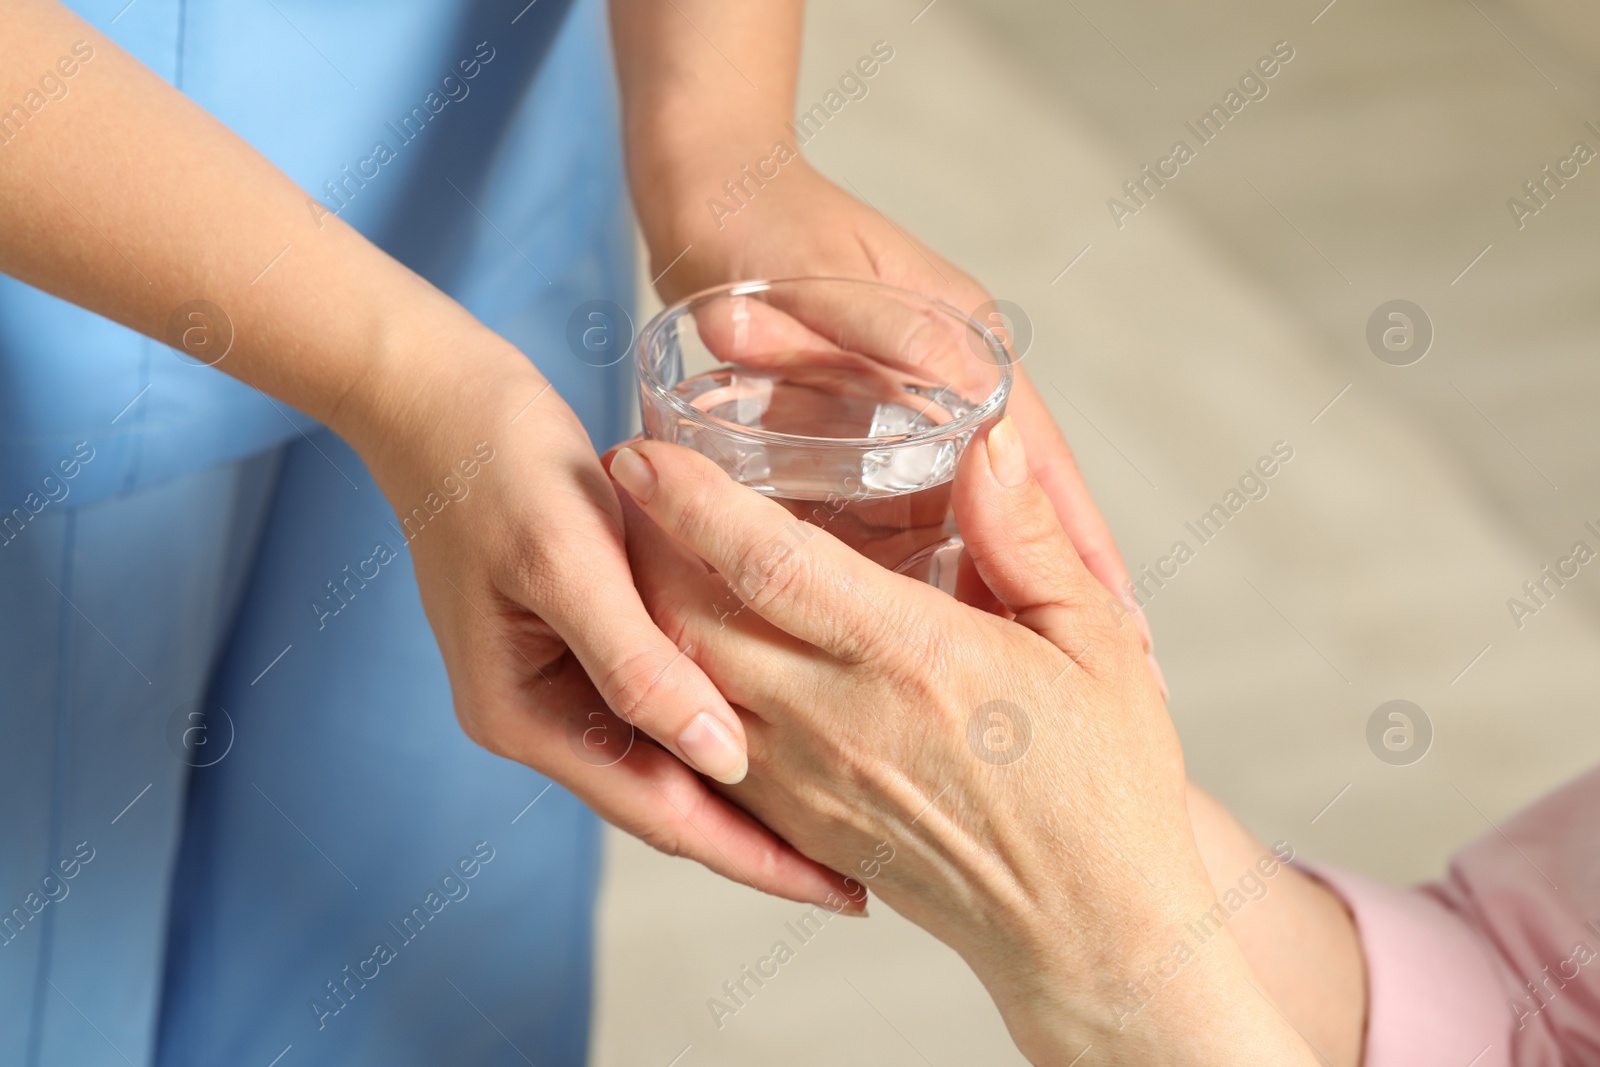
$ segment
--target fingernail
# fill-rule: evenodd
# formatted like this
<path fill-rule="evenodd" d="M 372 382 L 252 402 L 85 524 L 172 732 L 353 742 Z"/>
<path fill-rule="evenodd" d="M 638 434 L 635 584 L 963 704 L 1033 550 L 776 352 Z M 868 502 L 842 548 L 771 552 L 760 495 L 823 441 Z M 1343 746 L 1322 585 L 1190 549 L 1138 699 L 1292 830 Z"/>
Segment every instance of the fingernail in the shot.
<path fill-rule="evenodd" d="M 736 785 L 745 778 L 748 768 L 748 759 L 723 723 L 709 712 L 698 713 L 680 734 L 677 743 L 684 756 L 700 772 L 726 785 Z"/>
<path fill-rule="evenodd" d="M 1139 609 L 1135 600 L 1133 608 L 1136 625 L 1141 636 L 1144 651 L 1148 654 L 1153 651 L 1153 636 L 1148 621 L 1143 611 Z"/>
<path fill-rule="evenodd" d="M 649 461 L 634 449 L 625 447 L 617 451 L 613 457 L 610 470 L 611 476 L 642 504 L 648 504 L 653 497 L 658 483 L 657 475 Z"/>
<path fill-rule="evenodd" d="M 869 896 L 864 887 L 857 883 L 857 887 L 860 891 L 858 895 L 846 891 L 844 898 L 845 903 L 843 907 L 837 905 L 838 897 L 830 892 L 829 899 L 822 904 L 832 910 L 837 909 L 836 914 L 852 917 L 866 917 L 868 908 Z M 847 883 L 855 880 L 847 878 Z"/>
<path fill-rule="evenodd" d="M 1024 483 L 1029 473 L 1023 443 L 1011 418 L 1006 416 L 996 423 L 988 435 L 986 442 L 992 473 L 1003 486 L 1014 487 Z"/>
<path fill-rule="evenodd" d="M 1162 670 L 1153 654 L 1147 654 L 1147 663 L 1152 675 L 1157 683 L 1161 693 L 1164 703 L 1169 703 L 1169 690 Z"/>

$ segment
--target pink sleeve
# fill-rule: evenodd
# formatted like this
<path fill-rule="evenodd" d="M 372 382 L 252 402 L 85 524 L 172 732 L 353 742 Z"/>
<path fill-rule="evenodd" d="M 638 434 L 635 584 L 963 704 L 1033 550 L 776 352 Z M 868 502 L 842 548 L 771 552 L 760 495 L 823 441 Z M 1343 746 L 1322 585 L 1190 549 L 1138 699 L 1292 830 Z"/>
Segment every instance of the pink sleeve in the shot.
<path fill-rule="evenodd" d="M 1600 1063 L 1600 776 L 1599 767 L 1529 807 L 1457 853 L 1444 881 L 1407 891 L 1342 872 L 1308 868 L 1344 899 L 1356 921 L 1366 958 L 1369 998 L 1364 1067 L 1553 1067 Z"/>

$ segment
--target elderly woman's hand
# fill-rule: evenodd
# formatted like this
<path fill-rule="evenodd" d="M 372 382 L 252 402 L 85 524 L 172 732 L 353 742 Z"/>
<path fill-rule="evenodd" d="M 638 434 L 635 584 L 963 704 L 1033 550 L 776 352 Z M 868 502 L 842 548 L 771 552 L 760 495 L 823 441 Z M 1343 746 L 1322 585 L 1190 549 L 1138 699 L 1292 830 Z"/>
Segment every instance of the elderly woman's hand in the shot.
<path fill-rule="evenodd" d="M 969 607 L 915 580 L 886 571 L 724 475 L 713 462 L 680 447 L 646 440 L 617 453 L 610 472 L 638 506 L 628 508 L 630 555 L 647 604 L 662 627 L 744 713 L 752 767 L 746 781 L 724 791 L 808 856 L 870 885 L 891 905 L 957 949 L 990 989 L 1020 1047 L 1036 1062 L 1068 1064 L 1090 1047 L 1085 1063 L 1311 1063 L 1304 1045 L 1255 987 L 1248 967 L 1222 924 L 1205 922 L 1217 903 L 1189 828 L 1182 753 L 1135 631 L 1112 596 L 1083 566 L 1027 465 L 1020 437 L 1004 420 L 968 450 L 955 482 L 955 509 L 975 567 L 1011 619 Z"/>

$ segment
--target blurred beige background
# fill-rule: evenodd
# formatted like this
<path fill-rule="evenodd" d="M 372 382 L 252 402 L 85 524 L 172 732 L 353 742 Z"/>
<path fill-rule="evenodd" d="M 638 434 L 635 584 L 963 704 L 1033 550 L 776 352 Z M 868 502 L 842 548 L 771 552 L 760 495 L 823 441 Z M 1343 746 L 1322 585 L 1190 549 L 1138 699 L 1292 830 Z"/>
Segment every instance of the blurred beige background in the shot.
<path fill-rule="evenodd" d="M 1154 562 L 1279 439 L 1294 447 L 1294 460 L 1148 604 L 1193 775 L 1268 840 L 1287 839 L 1304 855 L 1400 881 L 1437 876 L 1452 848 L 1600 757 L 1600 580 L 1589 566 L 1518 630 L 1506 601 L 1581 539 L 1600 549 L 1600 468 L 1596 464 L 1600 159 L 1585 166 L 1519 229 L 1506 201 L 1582 141 L 1600 151 L 1600 13 L 1577 0 L 1520 3 L 1468 0 L 1115 4 L 1106 0 L 812 0 L 800 100 L 813 101 L 879 39 L 896 50 L 864 100 L 850 103 L 806 149 L 812 160 L 1029 314 L 1036 334 L 1025 362 L 1066 430 L 1133 570 Z M 1021 1064 L 984 994 L 953 954 L 880 906 L 868 921 L 835 920 L 719 1031 L 705 1002 L 772 946 L 804 909 L 737 887 L 612 832 L 602 916 L 595 1064 L 602 1066 Z M 1105 203 L 1179 138 L 1280 40 L 1295 58 L 1120 230 Z M 1369 715 L 1393 697 L 1420 704 L 1436 731 L 1427 757 L 1407 767 L 1380 762 L 1364 739 Z M 1425 359 L 1404 368 L 1380 362 L 1366 342 L 1368 316 L 1397 297 L 1424 308 L 1436 333 Z"/>

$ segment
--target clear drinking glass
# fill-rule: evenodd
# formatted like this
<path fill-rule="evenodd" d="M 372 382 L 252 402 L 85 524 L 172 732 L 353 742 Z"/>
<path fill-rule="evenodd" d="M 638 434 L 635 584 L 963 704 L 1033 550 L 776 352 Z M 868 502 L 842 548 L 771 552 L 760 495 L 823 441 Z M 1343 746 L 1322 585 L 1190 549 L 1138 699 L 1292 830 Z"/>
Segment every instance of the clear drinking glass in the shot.
<path fill-rule="evenodd" d="M 961 545 L 951 512 L 951 480 L 962 452 L 976 430 L 1002 417 L 1012 381 L 1012 356 L 997 334 L 945 302 L 882 284 L 846 279 L 801 278 L 744 282 L 703 291 L 665 309 L 642 329 L 636 351 L 644 436 L 685 445 L 714 460 L 736 480 L 779 502 L 797 517 L 823 528 L 885 567 L 913 575 L 953 593 Z"/>

